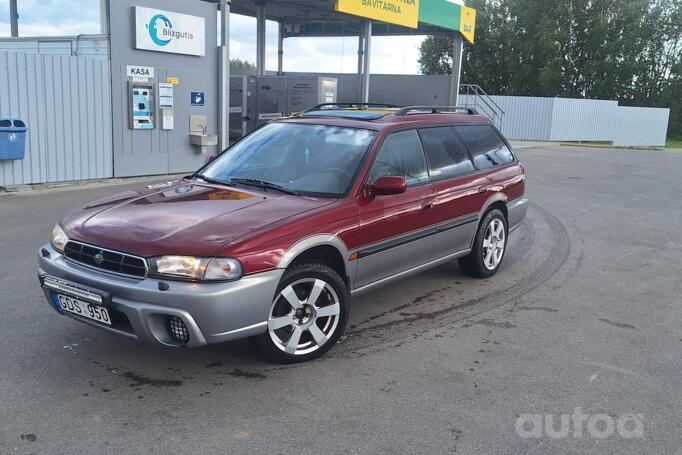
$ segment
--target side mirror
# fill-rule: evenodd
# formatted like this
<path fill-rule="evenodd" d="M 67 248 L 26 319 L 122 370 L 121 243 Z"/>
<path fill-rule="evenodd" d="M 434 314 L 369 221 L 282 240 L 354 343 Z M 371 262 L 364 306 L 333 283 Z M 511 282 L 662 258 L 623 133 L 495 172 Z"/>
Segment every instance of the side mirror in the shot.
<path fill-rule="evenodd" d="M 374 195 L 393 195 L 405 193 L 407 189 L 407 183 L 405 177 L 393 176 L 382 176 L 377 179 L 372 186 L 372 191 Z"/>

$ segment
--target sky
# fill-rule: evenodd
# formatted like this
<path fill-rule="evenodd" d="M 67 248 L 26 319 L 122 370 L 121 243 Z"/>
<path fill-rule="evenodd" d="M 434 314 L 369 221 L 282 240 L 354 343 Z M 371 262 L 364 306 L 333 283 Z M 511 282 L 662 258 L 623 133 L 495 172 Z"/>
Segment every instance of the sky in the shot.
<path fill-rule="evenodd" d="M 93 33 L 99 33 L 99 0 L 18 0 L 19 20 L 19 36 L 60 36 Z M 358 39 L 353 37 L 344 38 L 286 38 L 284 46 L 284 71 L 343 72 L 357 72 Z M 404 37 L 374 37 L 372 41 L 372 56 L 370 72 L 377 74 L 419 74 L 418 50 L 424 36 L 406 36 Z M 232 14 L 231 19 L 231 58 L 245 59 L 253 63 L 256 59 L 256 22 L 254 18 Z M 266 70 L 277 70 L 277 24 L 269 21 L 266 28 L 267 49 L 266 54 Z M 9 11 L 9 0 L 0 0 L 0 37 L 10 36 Z"/>

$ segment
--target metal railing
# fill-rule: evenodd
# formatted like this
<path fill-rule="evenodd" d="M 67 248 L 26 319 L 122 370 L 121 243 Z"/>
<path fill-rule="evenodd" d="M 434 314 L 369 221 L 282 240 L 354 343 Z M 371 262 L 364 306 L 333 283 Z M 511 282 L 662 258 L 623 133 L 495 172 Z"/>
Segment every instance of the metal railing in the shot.
<path fill-rule="evenodd" d="M 505 115 L 504 111 L 479 85 L 473 84 L 460 84 L 459 99 L 459 105 L 473 108 L 482 114 L 489 117 L 494 124 L 499 128 L 501 128 L 503 119 Z"/>

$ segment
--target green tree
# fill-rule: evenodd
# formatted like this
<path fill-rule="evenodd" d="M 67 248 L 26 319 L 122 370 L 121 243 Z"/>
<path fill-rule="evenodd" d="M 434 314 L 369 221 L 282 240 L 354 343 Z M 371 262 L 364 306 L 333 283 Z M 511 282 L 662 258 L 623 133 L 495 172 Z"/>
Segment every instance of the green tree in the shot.
<path fill-rule="evenodd" d="M 251 75 L 256 74 L 257 70 L 256 66 L 246 60 L 242 60 L 237 58 L 235 59 L 230 59 L 230 72 L 237 75 Z"/>
<path fill-rule="evenodd" d="M 679 105 L 682 98 L 682 0 L 474 0 L 468 4 L 478 10 L 476 44 L 466 46 L 463 62 L 463 82 L 480 84 L 488 93 L 508 95 L 579 97 L 619 100 L 624 105 L 664 106 L 671 108 L 670 134 L 682 135 L 682 109 Z M 429 36 L 422 44 L 420 62 L 422 72 L 426 74 L 449 74 L 453 42 L 451 37 Z"/>

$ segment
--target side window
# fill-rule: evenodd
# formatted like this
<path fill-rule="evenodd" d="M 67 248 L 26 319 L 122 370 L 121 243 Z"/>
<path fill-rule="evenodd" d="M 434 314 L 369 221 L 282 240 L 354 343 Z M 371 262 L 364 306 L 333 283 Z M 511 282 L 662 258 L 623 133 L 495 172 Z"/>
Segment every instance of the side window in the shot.
<path fill-rule="evenodd" d="M 386 176 L 398 176 L 405 177 L 407 182 L 408 186 L 419 184 L 428 180 L 428 173 L 423 148 L 418 133 L 414 130 L 390 134 L 384 141 L 373 165 L 371 172 L 372 181 L 376 181 L 379 177 Z"/>
<path fill-rule="evenodd" d="M 469 149 L 474 160 L 476 167 L 480 169 L 484 169 L 499 165 L 510 163 L 514 161 L 514 157 L 509 149 L 495 130 L 490 125 L 473 125 L 469 126 L 460 126 L 454 127 Z"/>
<path fill-rule="evenodd" d="M 419 131 L 425 148 L 428 159 L 430 175 L 433 180 L 437 180 L 454 177 L 468 173 L 473 172 L 475 168 L 465 148 L 451 127 L 439 127 L 435 128 L 426 128 Z"/>

